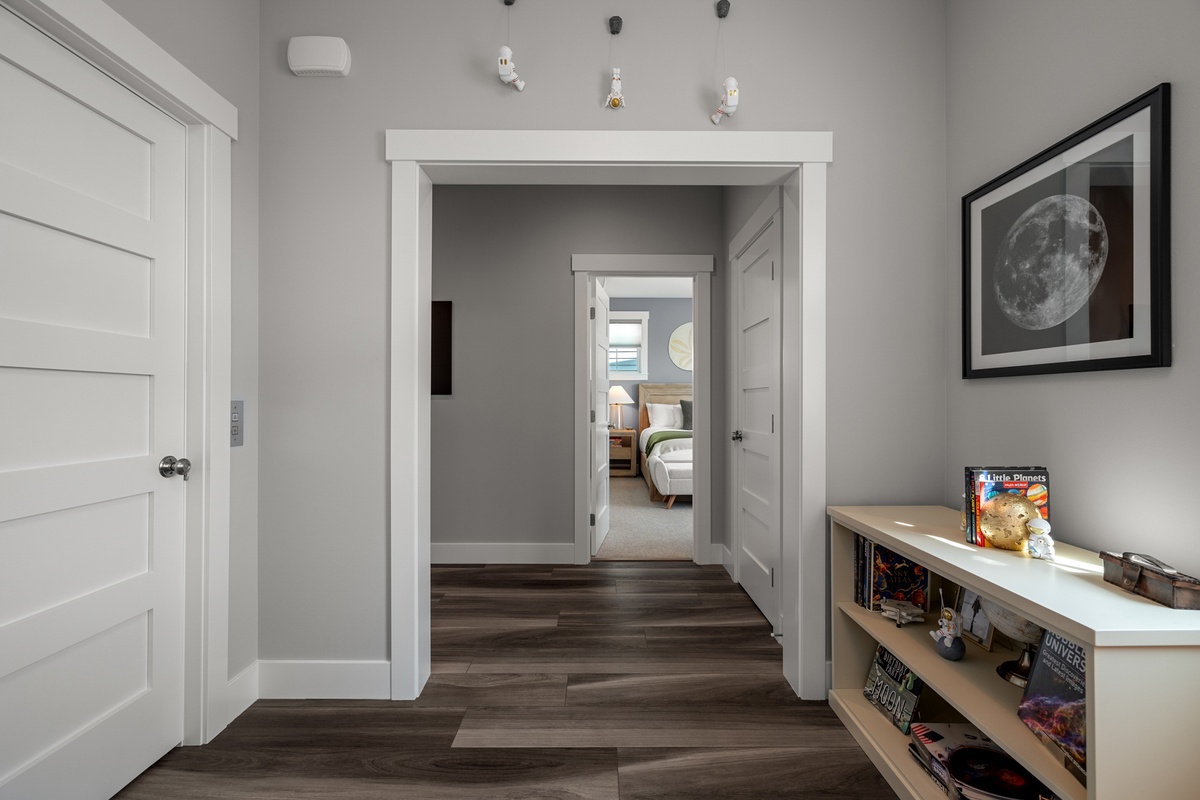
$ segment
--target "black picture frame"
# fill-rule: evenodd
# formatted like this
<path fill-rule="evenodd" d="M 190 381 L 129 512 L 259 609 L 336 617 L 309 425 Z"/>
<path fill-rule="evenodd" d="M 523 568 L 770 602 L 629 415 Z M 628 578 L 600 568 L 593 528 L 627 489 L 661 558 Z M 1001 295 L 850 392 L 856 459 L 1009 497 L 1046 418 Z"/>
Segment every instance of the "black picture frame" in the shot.
<path fill-rule="evenodd" d="M 1170 85 L 1165 82 L 963 197 L 962 204 L 962 332 L 963 379 L 1170 366 Z"/>
<path fill-rule="evenodd" d="M 452 301 L 432 301 L 431 306 L 431 395 L 452 395 L 452 359 L 453 305 Z"/>

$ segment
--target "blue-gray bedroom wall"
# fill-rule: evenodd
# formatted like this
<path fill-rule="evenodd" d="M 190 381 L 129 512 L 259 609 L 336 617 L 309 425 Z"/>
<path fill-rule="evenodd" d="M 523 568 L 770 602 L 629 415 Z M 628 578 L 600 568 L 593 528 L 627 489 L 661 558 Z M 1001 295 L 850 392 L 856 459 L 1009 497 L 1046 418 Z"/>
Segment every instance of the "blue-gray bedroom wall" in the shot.
<path fill-rule="evenodd" d="M 647 346 L 648 362 L 647 383 L 692 383 L 692 371 L 679 368 L 671 359 L 668 348 L 670 336 L 679 325 L 692 321 L 692 298 L 610 298 L 610 311 L 648 311 L 648 339 Z M 635 404 L 624 409 L 624 420 L 627 427 L 636 429 L 638 392 L 639 381 L 612 381 L 612 385 L 622 385 L 629 393 Z"/>

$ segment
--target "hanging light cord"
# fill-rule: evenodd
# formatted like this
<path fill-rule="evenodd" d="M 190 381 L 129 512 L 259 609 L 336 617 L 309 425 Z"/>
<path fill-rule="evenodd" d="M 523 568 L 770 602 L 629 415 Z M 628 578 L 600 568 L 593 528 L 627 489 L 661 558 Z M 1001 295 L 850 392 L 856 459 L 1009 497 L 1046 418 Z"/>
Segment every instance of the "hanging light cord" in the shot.
<path fill-rule="evenodd" d="M 723 60 L 726 74 L 728 74 L 727 57 L 727 49 L 724 45 L 724 36 L 723 19 L 718 18 L 718 23 L 714 46 L 714 56 L 713 60 L 714 68 L 714 83 L 720 84 L 724 78 L 719 72 Z"/>

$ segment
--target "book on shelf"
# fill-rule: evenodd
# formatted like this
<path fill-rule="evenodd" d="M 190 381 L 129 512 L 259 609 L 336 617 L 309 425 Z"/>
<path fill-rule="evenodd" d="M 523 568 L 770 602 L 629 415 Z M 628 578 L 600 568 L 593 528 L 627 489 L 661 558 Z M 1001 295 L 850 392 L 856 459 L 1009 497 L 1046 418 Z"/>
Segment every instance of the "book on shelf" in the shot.
<path fill-rule="evenodd" d="M 1001 493 L 1023 494 L 1034 503 L 1043 519 L 1049 521 L 1049 488 L 1048 469 L 1040 466 L 1010 466 L 1006 467 L 965 467 L 964 474 L 966 485 L 965 497 L 966 522 L 965 534 L 966 542 L 982 547 L 987 543 L 979 526 L 980 516 L 990 501 Z"/>
<path fill-rule="evenodd" d="M 1051 751 L 1063 759 L 1063 765 L 1082 783 L 1086 786 L 1086 651 L 1084 647 L 1047 629 L 1043 634 L 1018 711 L 1018 716 Z"/>
<path fill-rule="evenodd" d="M 926 568 L 895 553 L 889 549 L 862 536 L 856 536 L 854 597 L 857 604 L 872 611 L 880 611 L 882 601 L 887 599 L 908 601 L 925 611 L 929 611 L 931 575 Z"/>
<path fill-rule="evenodd" d="M 911 725 L 909 752 L 931 777 L 936 785 L 950 797 L 966 800 L 1059 800 L 1052 792 L 1025 768 L 976 727 L 968 723 L 952 723 L 918 722 Z"/>
<path fill-rule="evenodd" d="M 909 742 L 908 747 L 909 753 L 944 794 L 949 795 L 950 790 L 943 777 L 934 772 L 927 754 L 923 753 L 917 746 L 915 742 Z"/>
<path fill-rule="evenodd" d="M 878 645 L 867 674 L 863 694 L 870 702 L 881 710 L 902 733 L 908 733 L 913 715 L 924 684 L 909 668 L 882 645 Z"/>

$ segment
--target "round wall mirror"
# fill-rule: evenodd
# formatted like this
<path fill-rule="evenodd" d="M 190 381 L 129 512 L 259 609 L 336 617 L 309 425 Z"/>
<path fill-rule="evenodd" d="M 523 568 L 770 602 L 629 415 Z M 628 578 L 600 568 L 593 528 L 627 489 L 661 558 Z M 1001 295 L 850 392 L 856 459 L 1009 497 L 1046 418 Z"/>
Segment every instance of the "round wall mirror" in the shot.
<path fill-rule="evenodd" d="M 672 334 L 669 341 L 669 352 L 671 359 L 675 365 L 682 369 L 692 371 L 693 331 L 693 325 L 690 321 L 677 327 Z"/>

